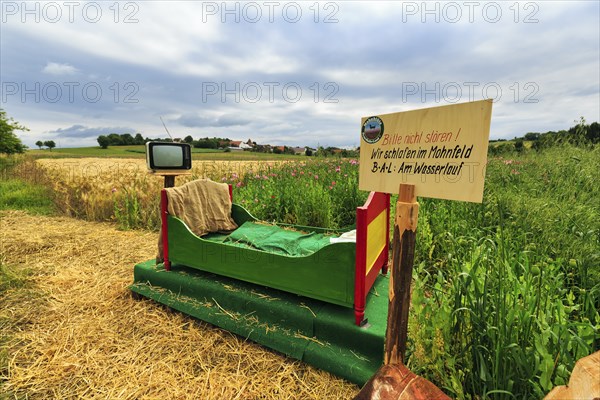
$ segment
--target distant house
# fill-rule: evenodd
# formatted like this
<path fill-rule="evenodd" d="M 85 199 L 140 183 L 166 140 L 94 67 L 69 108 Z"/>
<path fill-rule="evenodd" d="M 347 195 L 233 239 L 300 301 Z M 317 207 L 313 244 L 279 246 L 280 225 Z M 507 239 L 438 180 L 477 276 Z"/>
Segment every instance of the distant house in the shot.
<path fill-rule="evenodd" d="M 229 142 L 229 146 L 228 148 L 233 151 L 239 151 L 251 149 L 254 147 L 250 144 L 250 146 L 247 142 L 237 141 L 231 141 Z"/>
<path fill-rule="evenodd" d="M 240 148 L 241 141 L 229 141 L 228 146 L 225 148 L 233 151 L 239 151 L 243 150 Z"/>
<path fill-rule="evenodd" d="M 305 148 L 305 153 L 303 154 L 308 155 L 313 155 L 315 154 L 317 150 L 307 146 Z"/>

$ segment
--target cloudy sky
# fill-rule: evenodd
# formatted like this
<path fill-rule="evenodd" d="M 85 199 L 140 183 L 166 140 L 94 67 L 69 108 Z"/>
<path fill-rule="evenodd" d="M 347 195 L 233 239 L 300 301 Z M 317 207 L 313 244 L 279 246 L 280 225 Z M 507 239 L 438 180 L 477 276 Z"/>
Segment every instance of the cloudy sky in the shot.
<path fill-rule="evenodd" d="M 582 115 L 590 122 L 600 120 L 600 3 L 596 1 L 465 1 L 439 2 L 405 1 L 253 2 L 81 1 L 29 2 L 1 0 L 0 45 L 1 108 L 31 130 L 19 136 L 32 148 L 37 140 L 55 140 L 60 147 L 97 145 L 97 135 L 111 133 L 140 133 L 146 137 L 166 137 L 161 116 L 174 137 L 226 137 L 272 144 L 349 147 L 359 145 L 360 117 L 490 98 L 494 99 L 491 138 L 511 138 L 528 133 L 569 128 Z"/>

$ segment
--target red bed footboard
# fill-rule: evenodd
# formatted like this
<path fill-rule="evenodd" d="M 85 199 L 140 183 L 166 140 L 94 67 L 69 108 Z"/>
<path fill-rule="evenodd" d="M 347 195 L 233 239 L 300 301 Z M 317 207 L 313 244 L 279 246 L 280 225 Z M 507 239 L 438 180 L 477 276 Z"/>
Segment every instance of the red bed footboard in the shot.
<path fill-rule="evenodd" d="M 364 316 L 367 295 L 379 272 L 387 273 L 389 240 L 390 200 L 390 194 L 376 192 L 371 192 L 364 206 L 357 208 L 356 259 L 355 276 L 354 311 L 356 325 L 361 326 L 366 323 Z"/>

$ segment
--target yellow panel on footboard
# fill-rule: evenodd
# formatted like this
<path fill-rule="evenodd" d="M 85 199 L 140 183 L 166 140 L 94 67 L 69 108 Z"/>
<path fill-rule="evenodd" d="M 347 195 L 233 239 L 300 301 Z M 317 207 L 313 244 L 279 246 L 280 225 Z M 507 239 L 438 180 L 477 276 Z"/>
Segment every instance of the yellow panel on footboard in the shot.
<path fill-rule="evenodd" d="M 367 226 L 367 242 L 366 271 L 367 276 L 386 244 L 387 216 L 386 210 L 384 210 Z"/>

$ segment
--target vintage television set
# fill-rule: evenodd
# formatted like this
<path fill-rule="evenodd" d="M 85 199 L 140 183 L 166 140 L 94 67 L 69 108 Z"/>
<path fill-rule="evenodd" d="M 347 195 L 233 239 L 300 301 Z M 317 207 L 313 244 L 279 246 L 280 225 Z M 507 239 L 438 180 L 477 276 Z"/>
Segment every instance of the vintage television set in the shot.
<path fill-rule="evenodd" d="M 186 143 L 162 142 L 148 142 L 146 145 L 146 157 L 148 170 L 157 171 L 163 171 L 191 170 L 191 146 Z"/>

